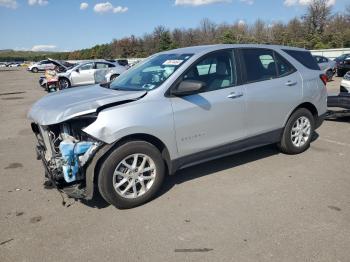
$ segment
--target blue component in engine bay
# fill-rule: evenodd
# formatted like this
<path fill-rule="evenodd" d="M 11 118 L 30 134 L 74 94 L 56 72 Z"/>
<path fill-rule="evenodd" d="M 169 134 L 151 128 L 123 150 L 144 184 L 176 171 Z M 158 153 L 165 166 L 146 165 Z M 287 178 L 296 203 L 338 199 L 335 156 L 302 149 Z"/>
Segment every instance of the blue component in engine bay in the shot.
<path fill-rule="evenodd" d="M 93 142 L 79 142 L 75 143 L 71 141 L 62 141 L 59 146 L 60 151 L 62 155 L 63 163 L 62 168 L 63 166 L 63 172 L 64 178 L 67 183 L 69 183 L 73 182 L 77 180 L 77 176 L 79 172 L 79 156 L 83 155 L 93 144 Z"/>

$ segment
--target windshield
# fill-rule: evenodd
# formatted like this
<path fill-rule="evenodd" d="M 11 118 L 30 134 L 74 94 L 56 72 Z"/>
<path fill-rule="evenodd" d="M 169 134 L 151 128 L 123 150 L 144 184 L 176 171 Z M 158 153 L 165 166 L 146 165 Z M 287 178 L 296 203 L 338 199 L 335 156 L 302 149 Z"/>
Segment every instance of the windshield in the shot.
<path fill-rule="evenodd" d="M 148 59 L 144 62 L 127 71 L 113 81 L 110 85 L 110 89 L 127 90 L 150 90 L 154 89 L 158 87 L 167 79 L 186 61 L 194 54 L 159 54 Z"/>

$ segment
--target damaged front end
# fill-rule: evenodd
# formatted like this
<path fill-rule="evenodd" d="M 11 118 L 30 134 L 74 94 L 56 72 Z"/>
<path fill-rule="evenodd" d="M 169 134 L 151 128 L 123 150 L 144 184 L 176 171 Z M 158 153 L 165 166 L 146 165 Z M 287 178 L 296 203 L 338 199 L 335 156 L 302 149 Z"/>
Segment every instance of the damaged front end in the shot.
<path fill-rule="evenodd" d="M 92 199 L 94 190 L 94 180 L 95 168 L 99 159 L 114 143 L 106 144 L 107 141 L 92 136 L 83 131 L 87 127 L 96 121 L 99 113 L 105 109 L 138 100 L 146 95 L 147 91 L 130 91 L 114 90 L 96 85 L 94 86 L 86 86 L 63 90 L 61 92 L 49 94 L 35 102 L 28 113 L 28 117 L 32 122 L 32 129 L 36 136 L 38 141 L 36 148 L 38 159 L 41 159 L 44 165 L 46 176 L 59 190 L 64 192 L 71 197 L 76 198 Z"/>
<path fill-rule="evenodd" d="M 39 144 L 36 147 L 37 159 L 42 160 L 45 170 L 45 175 L 50 182 L 60 190 L 64 191 L 69 196 L 75 198 L 85 198 L 86 194 L 86 168 L 98 149 L 102 147 L 104 143 L 84 133 L 82 129 L 89 125 L 96 120 L 96 115 L 87 115 L 72 119 L 62 123 L 45 126 L 34 123 L 31 124 L 32 129 L 36 136 Z"/>

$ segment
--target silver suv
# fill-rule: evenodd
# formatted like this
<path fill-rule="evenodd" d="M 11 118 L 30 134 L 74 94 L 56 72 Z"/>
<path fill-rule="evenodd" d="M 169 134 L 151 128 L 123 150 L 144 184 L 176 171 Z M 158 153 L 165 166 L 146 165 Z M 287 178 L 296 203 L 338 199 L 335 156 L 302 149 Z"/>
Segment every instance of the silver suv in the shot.
<path fill-rule="evenodd" d="M 130 208 L 145 203 L 155 196 L 161 185 L 166 174 L 174 174 L 177 170 L 209 160 L 276 142 L 283 153 L 290 154 L 299 154 L 309 148 L 314 130 L 320 126 L 326 112 L 326 78 L 309 52 L 303 49 L 265 45 L 214 45 L 183 48 L 155 54 L 132 68 L 108 85 L 70 89 L 44 97 L 34 104 L 29 113 L 29 118 L 33 121 L 32 128 L 38 140 L 37 155 L 43 161 L 47 178 L 72 197 L 91 199 L 95 189 L 99 191 L 105 200 L 119 208 Z"/>

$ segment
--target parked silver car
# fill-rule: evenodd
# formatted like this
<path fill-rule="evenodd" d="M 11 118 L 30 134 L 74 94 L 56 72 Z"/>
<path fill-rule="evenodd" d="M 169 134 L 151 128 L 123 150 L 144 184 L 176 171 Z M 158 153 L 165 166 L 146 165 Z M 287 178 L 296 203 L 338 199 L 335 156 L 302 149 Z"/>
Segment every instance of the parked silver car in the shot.
<path fill-rule="evenodd" d="M 33 121 L 32 128 L 38 140 L 37 150 L 38 158 L 43 161 L 47 176 L 53 183 L 73 197 L 91 199 L 96 188 L 106 201 L 120 208 L 130 208 L 144 203 L 154 197 L 160 188 L 166 174 L 174 174 L 177 170 L 206 161 L 268 144 L 277 143 L 282 152 L 289 154 L 299 154 L 309 147 L 315 129 L 321 125 L 327 110 L 326 78 L 309 52 L 303 49 L 280 46 L 262 45 L 211 45 L 185 48 L 167 51 L 154 55 L 130 69 L 108 85 L 76 88 L 48 95 L 35 103 L 27 116 Z"/>
<path fill-rule="evenodd" d="M 58 73 L 60 87 L 64 89 L 64 88 L 68 88 L 72 86 L 87 85 L 102 83 L 104 83 L 112 81 L 122 73 L 127 70 L 127 68 L 118 64 L 105 61 L 92 61 L 90 62 L 86 62 L 79 64 L 63 73 Z"/>
<path fill-rule="evenodd" d="M 313 57 L 316 59 L 316 60 L 320 68 L 326 75 L 328 79 L 328 81 L 331 81 L 336 71 L 336 61 L 331 60 L 323 56 L 319 56 L 317 55 Z"/>

